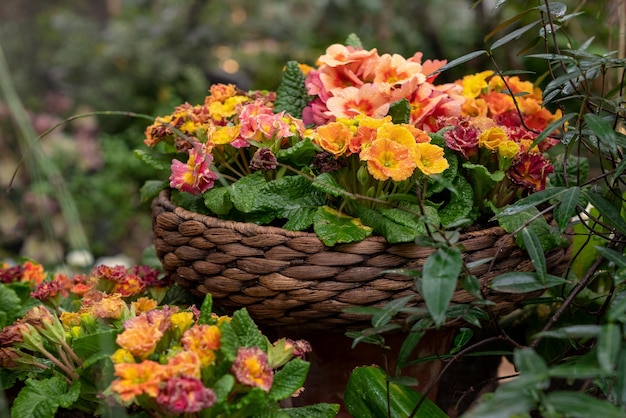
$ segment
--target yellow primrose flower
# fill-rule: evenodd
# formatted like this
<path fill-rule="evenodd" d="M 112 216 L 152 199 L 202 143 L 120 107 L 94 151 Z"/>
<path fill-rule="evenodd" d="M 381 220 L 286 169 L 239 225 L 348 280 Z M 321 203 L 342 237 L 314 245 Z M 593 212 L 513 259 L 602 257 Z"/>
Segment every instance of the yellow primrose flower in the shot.
<path fill-rule="evenodd" d="M 222 145 L 231 143 L 235 139 L 240 135 L 241 129 L 241 125 L 233 125 L 229 126 L 220 127 L 213 132 L 210 137 L 211 142 L 217 145 Z"/>
<path fill-rule="evenodd" d="M 510 140 L 506 140 L 499 144 L 497 149 L 498 155 L 505 158 L 510 159 L 514 158 L 518 154 L 520 150 L 520 146 L 517 142 Z"/>
<path fill-rule="evenodd" d="M 488 70 L 482 72 L 467 76 L 463 77 L 462 82 L 463 92 L 463 96 L 467 98 L 475 98 L 479 96 L 481 92 L 489 86 L 486 79 L 492 75 L 494 71 Z"/>
<path fill-rule="evenodd" d="M 136 301 L 132 302 L 132 306 L 136 314 L 140 314 L 141 313 L 150 311 L 157 308 L 158 304 L 156 300 L 150 298 L 144 297 L 139 297 Z"/>
<path fill-rule="evenodd" d="M 128 350 L 121 348 L 117 350 L 110 356 L 111 360 L 114 364 L 121 363 L 135 363 L 135 360 L 132 354 Z"/>
<path fill-rule="evenodd" d="M 416 164 L 420 171 L 426 175 L 440 174 L 450 166 L 444 155 L 444 149 L 438 146 L 430 143 L 418 143 L 417 147 L 419 151 L 419 157 L 416 161 Z"/>
<path fill-rule="evenodd" d="M 492 127 L 482 132 L 478 137 L 478 141 L 479 147 L 489 149 L 487 150 L 496 151 L 502 142 L 509 140 L 506 133 L 503 128 L 497 127 Z"/>
<path fill-rule="evenodd" d="M 188 329 L 192 325 L 194 318 L 193 312 L 179 312 L 171 315 L 170 320 L 172 328 L 180 331 L 181 333 Z"/>

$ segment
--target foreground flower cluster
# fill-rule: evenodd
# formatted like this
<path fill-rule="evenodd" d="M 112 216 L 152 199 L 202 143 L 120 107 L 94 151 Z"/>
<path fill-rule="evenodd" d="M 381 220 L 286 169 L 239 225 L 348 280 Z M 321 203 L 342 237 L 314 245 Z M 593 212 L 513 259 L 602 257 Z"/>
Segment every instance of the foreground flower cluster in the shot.
<path fill-rule="evenodd" d="M 131 268 L 98 266 L 88 274 L 79 274 L 69 277 L 63 274 L 48 275 L 38 263 L 28 261 L 15 267 L 0 263 L 0 299 L 10 304 L 1 308 L 6 319 L 0 332 L 0 380 L 6 388 L 13 386 L 22 387 L 11 408 L 14 418 L 27 417 L 44 408 L 51 418 L 59 407 L 101 414 L 117 409 L 149 411 L 153 416 L 188 416 L 210 410 L 212 417 L 279 409 L 278 401 L 299 394 L 308 370 L 308 364 L 303 357 L 311 349 L 306 341 L 278 340 L 272 344 L 258 329 L 245 310 L 236 311 L 231 318 L 211 313 L 211 297 L 206 298 L 200 310 L 194 306 L 163 304 L 169 295 L 156 270 L 141 266 Z M 328 405 L 325 416 L 333 416 L 336 411 L 334 406 Z"/>
<path fill-rule="evenodd" d="M 561 116 L 542 107 L 542 92 L 530 82 L 488 71 L 466 76 L 456 82 L 436 84 L 436 76 L 446 61 L 423 60 L 420 52 L 407 59 L 397 54 L 379 54 L 376 49 L 365 50 L 354 36 L 347 45 L 331 45 L 313 67 L 292 62 L 287 65 L 280 88 L 275 92 L 242 92 L 232 85 L 213 84 L 203 105 L 180 104 L 171 115 L 159 117 L 146 130 L 145 144 L 161 152 L 157 156 L 138 151 L 145 161 L 169 171 L 169 181 L 144 190 L 144 198 L 154 197 L 155 190 L 166 187 L 188 194 L 173 196 L 175 203 L 222 218 L 266 224 L 277 222 L 286 229 L 313 229 L 326 244 L 361 240 L 372 232 L 385 236 L 390 242 L 411 241 L 428 227 L 444 227 L 466 218 L 474 222 L 526 195 L 544 189 L 553 168 L 545 153 L 557 141 L 539 134 Z M 355 234 L 330 230 L 320 225 L 332 225 L 339 214 L 351 220 Z M 289 203 L 289 210 L 270 201 L 268 197 Z"/>

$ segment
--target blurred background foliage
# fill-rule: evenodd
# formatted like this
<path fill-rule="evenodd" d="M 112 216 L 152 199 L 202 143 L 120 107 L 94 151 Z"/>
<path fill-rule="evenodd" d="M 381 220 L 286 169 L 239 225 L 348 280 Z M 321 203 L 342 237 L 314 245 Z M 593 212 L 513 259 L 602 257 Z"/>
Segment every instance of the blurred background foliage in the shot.
<path fill-rule="evenodd" d="M 12 81 L 37 135 L 70 115 L 97 110 L 122 110 L 155 115 L 169 113 L 176 104 L 202 102 L 211 82 L 233 82 L 245 89 L 275 89 L 280 81 L 282 67 L 289 59 L 312 64 L 328 45 L 344 41 L 349 33 L 357 33 L 366 48 L 409 56 L 421 50 L 425 58 L 450 60 L 487 46 L 484 39 L 496 26 L 539 1 L 463 0 L 265 0 L 256 2 L 238 0 L 20 0 L 0 2 L 0 43 L 7 61 Z M 5 193 L 23 152 L 24 141 L 34 141 L 20 133 L 4 98 L 0 96 L 0 247 L 0 258 L 26 256 L 49 264 L 62 262 L 70 250 L 89 249 L 95 257 L 123 254 L 136 263 L 151 242 L 149 202 L 139 202 L 139 188 L 153 173 L 134 158 L 132 150 L 141 146 L 147 121 L 121 116 L 92 117 L 76 120 L 54 131 L 38 142 L 48 162 L 58 169 L 73 200 L 83 226 L 88 248 L 72 248 L 72 225 L 60 209 L 57 185 L 39 171 L 36 164 L 22 165 L 10 191 Z M 569 24 L 565 31 L 577 45 L 592 37 L 607 50 L 617 49 L 618 32 L 615 0 L 567 0 L 568 12 L 585 12 Z M 535 62 L 522 62 L 512 48 L 496 50 L 495 60 L 501 69 L 528 69 L 540 75 L 546 68 L 537 68 Z M 467 73 L 494 68 L 490 61 L 476 59 L 441 75 L 441 79 L 449 82 Z M 522 27 L 523 18 L 514 27 Z M 541 53 L 541 41 L 535 48 Z M 519 44 L 520 50 L 531 45 Z"/>

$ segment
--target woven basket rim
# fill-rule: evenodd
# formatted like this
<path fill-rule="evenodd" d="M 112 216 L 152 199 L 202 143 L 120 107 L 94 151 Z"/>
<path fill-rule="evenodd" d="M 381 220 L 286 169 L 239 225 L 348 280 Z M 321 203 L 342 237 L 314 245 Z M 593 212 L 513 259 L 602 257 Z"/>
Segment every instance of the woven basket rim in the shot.
<path fill-rule="evenodd" d="M 210 228 L 228 228 L 246 235 L 267 234 L 271 234 L 283 236 L 291 238 L 298 237 L 305 237 L 319 239 L 314 232 L 289 230 L 280 227 L 268 225 L 261 225 L 250 222 L 227 220 L 215 216 L 194 212 L 174 204 L 170 199 L 170 190 L 162 190 L 153 203 L 153 205 L 157 202 L 166 209 L 174 213 L 183 218 L 190 218 L 201 222 Z M 459 240 L 461 241 L 481 235 L 513 236 L 496 224 L 488 225 L 484 225 L 474 224 L 462 231 Z M 386 240 L 383 236 L 375 235 L 370 235 L 362 241 L 378 242 L 383 244 L 394 245 Z M 397 244 L 408 244 L 409 242 Z M 334 247 L 324 246 L 328 248 Z"/>

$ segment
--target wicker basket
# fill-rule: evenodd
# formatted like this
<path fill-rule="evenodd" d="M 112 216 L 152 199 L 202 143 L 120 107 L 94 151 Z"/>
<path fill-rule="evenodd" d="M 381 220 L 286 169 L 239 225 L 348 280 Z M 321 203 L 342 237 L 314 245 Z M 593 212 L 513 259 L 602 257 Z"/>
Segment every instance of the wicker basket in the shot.
<path fill-rule="evenodd" d="M 165 271 L 180 285 L 198 295 L 211 294 L 216 305 L 226 310 L 236 310 L 244 306 L 259 325 L 342 331 L 366 325 L 369 317 L 342 312 L 349 306 L 383 305 L 393 299 L 415 293 L 412 277 L 382 272 L 393 268 L 419 268 L 433 249 L 410 244 L 390 244 L 382 237 L 372 236 L 360 242 L 327 247 L 312 233 L 285 230 L 281 228 L 223 220 L 188 211 L 171 203 L 167 192 L 163 192 L 153 201 L 152 210 L 156 251 Z M 498 315 L 510 312 L 528 295 L 515 295 L 494 292 L 488 288 L 489 280 L 499 274 L 511 271 L 532 271 L 533 267 L 525 252 L 515 246 L 513 238 L 498 226 L 464 232 L 459 241 L 465 247 L 464 260 L 469 262 L 497 256 L 497 262 L 482 264 L 471 271 L 479 278 L 486 296 L 497 304 L 493 308 Z M 560 248 L 547 254 L 547 263 L 552 274 L 560 274 L 567 268 L 570 252 Z M 459 288 L 452 301 L 462 303 L 473 300 L 469 294 Z"/>

